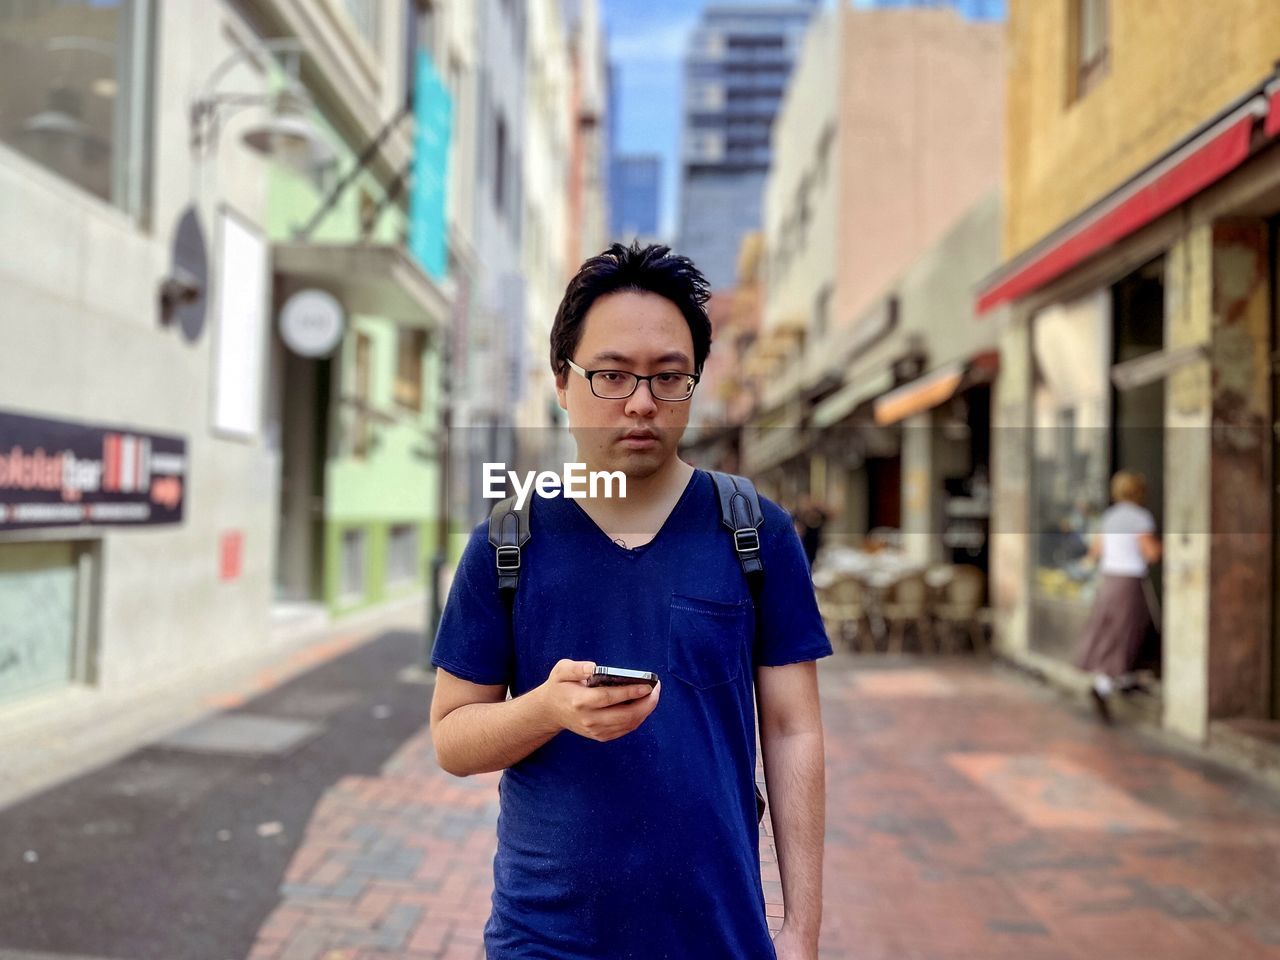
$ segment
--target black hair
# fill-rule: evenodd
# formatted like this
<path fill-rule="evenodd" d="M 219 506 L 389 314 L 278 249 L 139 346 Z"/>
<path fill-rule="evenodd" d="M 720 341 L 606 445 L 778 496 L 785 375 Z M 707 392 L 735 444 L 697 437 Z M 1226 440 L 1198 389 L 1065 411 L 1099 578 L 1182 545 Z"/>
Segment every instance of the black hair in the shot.
<path fill-rule="evenodd" d="M 568 284 L 550 332 L 550 357 L 552 369 L 557 377 L 567 372 L 566 358 L 571 357 L 581 339 L 584 320 L 591 307 L 600 297 L 622 291 L 649 292 L 668 299 L 680 310 L 690 328 L 694 350 L 694 373 L 700 373 L 711 347 L 711 326 L 706 307 L 711 292 L 707 280 L 689 258 L 671 253 L 669 246 L 655 244 L 641 247 L 636 240 L 628 247 L 616 242 L 602 253 L 585 261 Z"/>

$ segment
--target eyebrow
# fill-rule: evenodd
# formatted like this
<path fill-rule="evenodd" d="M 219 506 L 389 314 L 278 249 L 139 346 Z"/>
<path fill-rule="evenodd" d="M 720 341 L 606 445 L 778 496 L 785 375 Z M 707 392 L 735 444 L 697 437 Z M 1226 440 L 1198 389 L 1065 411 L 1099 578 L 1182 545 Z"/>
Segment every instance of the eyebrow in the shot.
<path fill-rule="evenodd" d="M 623 364 L 630 364 L 635 362 L 634 358 L 614 351 L 605 351 L 595 355 L 590 362 L 594 364 L 606 362 L 615 362 Z M 663 354 L 655 359 L 654 364 L 681 363 L 688 365 L 690 361 L 687 355 L 680 351 L 674 351 Z"/>

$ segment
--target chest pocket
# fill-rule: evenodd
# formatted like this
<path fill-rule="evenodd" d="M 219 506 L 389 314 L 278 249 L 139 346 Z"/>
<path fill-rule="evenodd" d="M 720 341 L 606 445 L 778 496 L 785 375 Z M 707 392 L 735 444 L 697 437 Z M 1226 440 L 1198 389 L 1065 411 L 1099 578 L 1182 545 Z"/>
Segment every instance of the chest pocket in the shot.
<path fill-rule="evenodd" d="M 734 603 L 675 595 L 671 599 L 668 644 L 668 670 L 677 678 L 699 689 L 706 689 L 738 679 L 745 658 L 752 621 L 751 603 L 748 599 Z"/>

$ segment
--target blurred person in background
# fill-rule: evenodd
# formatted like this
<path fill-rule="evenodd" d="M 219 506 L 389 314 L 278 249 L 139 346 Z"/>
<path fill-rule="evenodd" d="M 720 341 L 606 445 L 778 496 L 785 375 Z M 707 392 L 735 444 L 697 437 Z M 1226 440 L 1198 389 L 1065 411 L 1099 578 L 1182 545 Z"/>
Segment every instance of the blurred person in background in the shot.
<path fill-rule="evenodd" d="M 761 496 L 763 583 L 751 590 L 722 517 L 713 478 L 679 458 L 678 447 L 710 343 L 706 281 L 691 261 L 661 246 L 617 245 L 586 262 L 569 284 L 549 335 L 555 385 L 581 460 L 591 471 L 619 469 L 627 478 L 624 497 L 533 498 L 512 606 L 500 596 L 495 553 L 484 522 L 476 528 L 457 569 L 435 644 L 431 730 L 440 766 L 457 777 L 503 769 L 492 912 L 483 935 L 490 958 L 730 960 L 817 960 L 822 903 L 822 853 L 825 817 L 824 752 L 815 660 L 831 654 L 800 543 L 784 511 Z M 762 887 L 755 780 L 757 716 L 785 909 L 781 930 L 771 939 Z M 588 687 L 596 665 L 653 671 L 657 686 Z"/>
<path fill-rule="evenodd" d="M 1149 566 L 1159 561 L 1163 550 L 1152 513 L 1143 506 L 1146 490 L 1145 479 L 1138 473 L 1121 470 L 1111 480 L 1112 505 L 1102 514 L 1099 531 L 1089 547 L 1089 558 L 1097 562 L 1101 578 L 1083 640 L 1079 667 L 1094 674 L 1089 693 L 1103 722 L 1110 722 L 1109 700 L 1117 690 L 1126 690 L 1145 639 L 1154 624 L 1150 601 Z"/>
<path fill-rule="evenodd" d="M 811 570 L 822 542 L 823 530 L 829 517 L 825 507 L 810 495 L 803 495 L 793 516 L 799 537 Z"/>

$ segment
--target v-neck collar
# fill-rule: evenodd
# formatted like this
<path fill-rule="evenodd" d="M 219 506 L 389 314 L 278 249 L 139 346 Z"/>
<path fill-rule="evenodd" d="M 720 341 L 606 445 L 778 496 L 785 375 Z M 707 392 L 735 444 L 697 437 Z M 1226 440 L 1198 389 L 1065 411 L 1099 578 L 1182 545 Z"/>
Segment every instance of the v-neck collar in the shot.
<path fill-rule="evenodd" d="M 576 500 L 567 500 L 579 515 L 611 549 L 620 555 L 633 558 L 642 556 L 650 552 L 650 548 L 659 542 L 687 502 L 703 471 L 695 466 L 679 498 L 666 517 L 654 537 L 645 543 L 633 548 L 622 547 L 608 535 Z"/>

